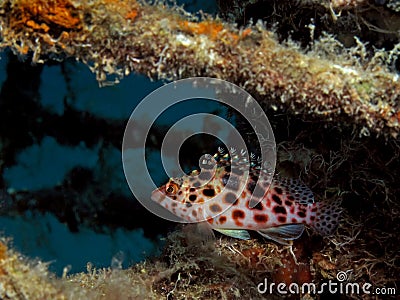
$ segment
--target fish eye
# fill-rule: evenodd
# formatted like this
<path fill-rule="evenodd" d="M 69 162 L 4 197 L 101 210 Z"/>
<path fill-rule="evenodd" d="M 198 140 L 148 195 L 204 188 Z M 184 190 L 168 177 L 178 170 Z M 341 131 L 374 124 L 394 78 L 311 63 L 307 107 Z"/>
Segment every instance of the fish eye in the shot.
<path fill-rule="evenodd" d="M 175 183 L 171 183 L 169 184 L 168 184 L 166 188 L 166 192 L 169 194 L 175 194 L 178 190 L 178 185 Z"/>

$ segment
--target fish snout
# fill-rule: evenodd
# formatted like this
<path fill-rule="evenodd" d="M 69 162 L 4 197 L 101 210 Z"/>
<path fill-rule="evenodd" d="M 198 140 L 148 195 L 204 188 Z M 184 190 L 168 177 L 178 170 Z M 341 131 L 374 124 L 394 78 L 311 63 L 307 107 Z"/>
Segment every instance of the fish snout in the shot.
<path fill-rule="evenodd" d="M 165 193 L 165 189 L 166 188 L 162 187 L 154 190 L 151 194 L 151 200 L 157 202 L 157 203 L 161 203 L 165 198 L 166 197 Z"/>

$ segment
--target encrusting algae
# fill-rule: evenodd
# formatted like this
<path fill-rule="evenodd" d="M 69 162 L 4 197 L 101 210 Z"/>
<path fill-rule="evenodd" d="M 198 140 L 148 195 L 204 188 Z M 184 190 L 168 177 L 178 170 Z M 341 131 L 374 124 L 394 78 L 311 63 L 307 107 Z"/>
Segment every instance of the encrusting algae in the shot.
<path fill-rule="evenodd" d="M 0 4 L 1 48 L 9 48 L 22 58 L 31 57 L 34 64 L 50 59 L 64 59 L 70 56 L 86 63 L 95 74 L 101 85 L 117 82 L 131 72 L 143 73 L 152 78 L 163 79 L 178 79 L 193 76 L 217 77 L 240 85 L 259 99 L 260 103 L 282 107 L 294 113 L 335 122 L 342 121 L 359 126 L 359 132 L 370 132 L 396 137 L 400 127 L 399 103 L 400 85 L 396 74 L 390 72 L 388 67 L 399 53 L 397 45 L 392 51 L 377 51 L 373 57 L 367 58 L 364 46 L 360 43 L 356 48 L 346 49 L 331 36 L 317 40 L 307 54 L 296 45 L 289 43 L 285 45 L 278 43 L 273 33 L 265 29 L 261 23 L 240 30 L 221 20 L 205 17 L 201 20 L 175 7 L 168 7 L 161 2 L 151 6 L 145 2 L 108 0 L 86 1 L 52 0 L 48 1 L 2 0 Z"/>
<path fill-rule="evenodd" d="M 148 261 L 136 265 L 129 269 L 95 269 L 88 263 L 87 273 L 81 273 L 69 276 L 64 275 L 62 279 L 57 279 L 47 271 L 47 265 L 39 261 L 29 262 L 14 250 L 8 250 L 2 255 L 0 281 L 1 285 L 0 296 L 5 299 L 100 299 L 157 299 L 166 298 L 181 299 L 185 297 L 217 299 L 234 299 L 254 297 L 260 297 L 256 286 L 266 279 L 270 281 L 301 284 L 311 279 L 311 268 L 314 262 L 308 262 L 302 254 L 303 248 L 294 248 L 294 252 L 287 248 L 279 249 L 277 245 L 259 242 L 255 240 L 238 243 L 224 238 L 218 241 L 215 246 L 198 244 L 199 240 L 193 240 L 193 234 L 187 230 L 179 232 L 174 232 L 169 237 L 162 257 L 156 261 Z M 205 250 L 209 255 L 204 255 Z M 293 254 L 297 257 L 295 261 Z M 269 296 L 275 298 L 274 294 Z"/>
<path fill-rule="evenodd" d="M 164 252 L 160 257 L 137 264 L 128 269 L 112 268 L 95 269 L 88 263 L 87 272 L 57 278 L 47 271 L 47 264 L 39 261 L 30 262 L 13 250 L 7 250 L 0 263 L 1 270 L 0 279 L 0 294 L 1 298 L 25 299 L 166 299 L 260 299 L 264 297 L 268 299 L 281 299 L 282 295 L 270 294 L 268 288 L 266 294 L 260 294 L 259 290 L 263 291 L 264 287 L 260 284 L 273 283 L 296 284 L 300 286 L 305 283 L 321 283 L 328 279 L 335 280 L 337 273 L 342 270 L 349 270 L 361 262 L 355 261 L 350 265 L 343 259 L 334 260 L 329 254 L 317 251 L 315 240 L 305 237 L 291 246 L 283 247 L 257 239 L 242 241 L 230 238 L 222 237 L 213 244 L 202 244 L 191 231 L 191 227 L 172 233 L 168 237 Z M 365 282 L 362 275 L 352 274 L 350 278 L 355 281 Z M 310 294 L 307 299 L 314 299 L 316 295 Z"/>
<path fill-rule="evenodd" d="M 15 3 L 15 12 L 18 19 L 10 19 L 10 27 L 17 30 L 23 26 L 28 26 L 35 30 L 42 31 L 47 33 L 53 27 L 58 27 L 65 30 L 77 29 L 81 28 L 81 20 L 76 16 L 77 14 L 76 10 L 72 4 L 67 0 L 33 1 L 22 0 Z"/>

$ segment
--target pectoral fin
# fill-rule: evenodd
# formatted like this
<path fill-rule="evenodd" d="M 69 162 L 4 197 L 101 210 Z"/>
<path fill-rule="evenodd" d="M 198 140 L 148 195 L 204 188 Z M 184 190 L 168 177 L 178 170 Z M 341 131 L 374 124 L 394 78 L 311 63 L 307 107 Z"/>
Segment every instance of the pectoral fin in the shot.
<path fill-rule="evenodd" d="M 228 229 L 213 229 L 225 235 L 235 238 L 246 240 L 250 239 L 250 234 L 246 230 Z"/>
<path fill-rule="evenodd" d="M 304 225 L 302 224 L 289 224 L 285 225 L 274 227 L 269 228 L 262 230 L 257 231 L 259 234 L 268 239 L 270 239 L 277 242 L 281 244 L 288 245 L 290 241 L 296 239 L 300 237 L 304 230 Z"/>
<path fill-rule="evenodd" d="M 214 234 L 211 228 L 207 222 L 199 222 L 201 223 L 192 224 L 188 224 L 182 228 L 185 234 L 185 238 L 188 245 L 198 247 L 201 245 L 209 247 L 213 247 L 215 238 Z"/>
<path fill-rule="evenodd" d="M 208 242 L 215 240 L 215 237 L 211 227 L 208 222 L 201 222 L 196 224 L 197 226 L 196 225 L 197 232 L 203 241 Z"/>

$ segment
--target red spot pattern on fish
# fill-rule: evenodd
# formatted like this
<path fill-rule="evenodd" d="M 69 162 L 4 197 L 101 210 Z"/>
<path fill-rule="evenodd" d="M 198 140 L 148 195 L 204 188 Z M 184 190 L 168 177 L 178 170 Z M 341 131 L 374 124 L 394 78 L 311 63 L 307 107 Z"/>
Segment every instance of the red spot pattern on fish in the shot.
<path fill-rule="evenodd" d="M 242 232 L 248 229 L 257 231 L 265 237 L 283 243 L 295 239 L 300 236 L 304 228 L 304 224 L 309 226 L 322 235 L 329 235 L 335 230 L 341 210 L 339 202 L 314 202 L 313 194 L 309 188 L 298 180 L 294 179 L 275 177 L 268 182 L 261 169 L 250 164 L 245 168 L 239 158 L 223 156 L 216 154 L 217 165 L 213 173 L 209 170 L 194 171 L 190 175 L 179 178 L 173 178 L 166 184 L 153 192 L 152 199 L 182 218 L 188 220 L 194 217 L 195 221 L 207 221 L 212 228 L 231 236 L 236 236 L 234 230 L 239 230 L 238 238 L 250 238 Z M 179 203 L 171 208 L 171 203 Z"/>

